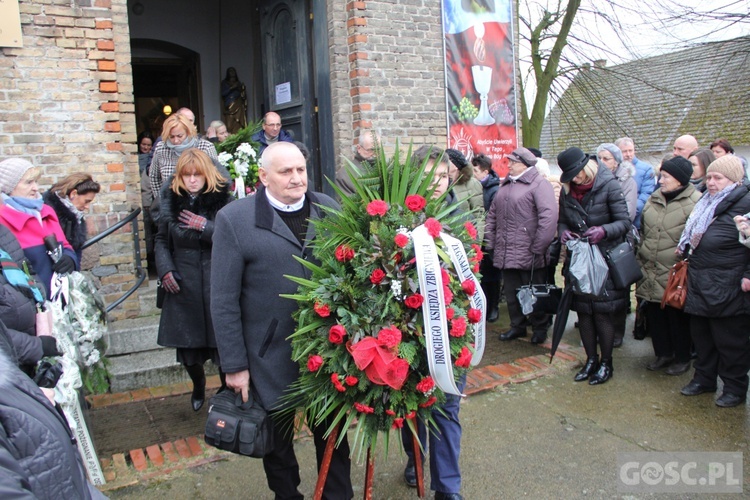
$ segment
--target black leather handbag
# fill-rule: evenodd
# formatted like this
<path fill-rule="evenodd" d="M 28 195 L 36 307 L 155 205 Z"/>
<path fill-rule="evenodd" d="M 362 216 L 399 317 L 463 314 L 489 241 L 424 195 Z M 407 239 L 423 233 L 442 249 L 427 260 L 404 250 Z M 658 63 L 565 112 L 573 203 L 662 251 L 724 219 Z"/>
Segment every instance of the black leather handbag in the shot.
<path fill-rule="evenodd" d="M 643 274 L 635 256 L 633 249 L 629 243 L 626 241 L 619 244 L 615 247 L 606 252 L 606 258 L 609 269 L 609 274 L 616 289 L 625 289 L 643 278 Z"/>
<path fill-rule="evenodd" d="M 228 390 L 224 390 L 210 398 L 204 437 L 206 443 L 219 449 L 246 456 L 257 458 L 262 458 L 272 451 L 274 445 L 273 440 L 273 424 L 267 412 L 256 398 L 250 392 L 247 402 L 243 403 L 241 395 Z"/>
<path fill-rule="evenodd" d="M 521 286 L 517 290 L 517 294 L 520 302 L 522 296 L 525 295 L 533 297 L 532 301 L 533 312 L 553 315 L 556 314 L 562 297 L 562 289 L 553 284 L 548 283 L 542 284 L 533 284 L 534 267 L 532 262 L 532 266 L 529 284 Z M 547 263 L 545 255 L 545 266 L 544 271 L 546 272 Z"/>

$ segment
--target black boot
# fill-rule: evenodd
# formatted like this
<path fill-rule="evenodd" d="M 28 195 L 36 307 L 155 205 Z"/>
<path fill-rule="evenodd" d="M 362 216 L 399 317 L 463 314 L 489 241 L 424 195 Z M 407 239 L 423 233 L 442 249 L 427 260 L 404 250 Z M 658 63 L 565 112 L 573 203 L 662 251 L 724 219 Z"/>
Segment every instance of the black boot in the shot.
<path fill-rule="evenodd" d="M 589 385 L 597 385 L 602 384 L 606 382 L 611 378 L 613 373 L 612 360 L 610 359 L 602 359 L 602 361 L 598 371 L 593 374 L 589 380 Z"/>
<path fill-rule="evenodd" d="M 574 377 L 574 381 L 578 382 L 586 380 L 594 373 L 596 372 L 599 367 L 599 359 L 598 355 L 594 355 L 594 356 L 587 358 L 586 364 L 583 367 Z"/>
<path fill-rule="evenodd" d="M 206 379 L 203 365 L 199 364 L 193 365 L 185 365 L 185 368 L 191 379 L 193 384 L 193 390 L 191 398 L 192 409 L 197 412 L 203 406 L 205 398 L 205 391 Z"/>
<path fill-rule="evenodd" d="M 487 282 L 482 284 L 483 291 L 484 291 L 487 303 L 487 315 L 486 322 L 493 323 L 497 321 L 499 317 L 499 310 L 498 306 L 499 300 L 499 282 Z"/>

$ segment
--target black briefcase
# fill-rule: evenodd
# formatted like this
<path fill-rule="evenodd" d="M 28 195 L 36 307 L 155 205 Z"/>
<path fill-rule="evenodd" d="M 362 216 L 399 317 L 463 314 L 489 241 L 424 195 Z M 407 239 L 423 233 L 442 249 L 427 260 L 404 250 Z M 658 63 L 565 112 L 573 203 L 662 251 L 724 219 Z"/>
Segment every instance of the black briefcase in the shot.
<path fill-rule="evenodd" d="M 251 393 L 247 402 L 243 404 L 241 395 L 225 389 L 210 398 L 204 438 L 207 444 L 226 451 L 256 458 L 262 458 L 273 450 L 273 424 L 267 412 L 256 398 L 255 400 Z"/>

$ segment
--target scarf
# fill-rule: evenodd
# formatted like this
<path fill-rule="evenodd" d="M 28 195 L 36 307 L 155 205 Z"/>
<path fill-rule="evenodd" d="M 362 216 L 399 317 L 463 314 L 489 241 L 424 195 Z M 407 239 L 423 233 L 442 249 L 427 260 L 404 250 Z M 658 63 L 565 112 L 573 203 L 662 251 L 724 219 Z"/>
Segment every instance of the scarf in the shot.
<path fill-rule="evenodd" d="M 668 203 L 676 198 L 680 193 L 684 192 L 687 187 L 688 186 L 682 186 L 672 191 L 666 192 L 666 193 L 662 191 L 662 195 L 665 197 L 665 201 Z"/>
<path fill-rule="evenodd" d="M 40 214 L 43 204 L 43 199 L 40 197 L 36 199 L 17 197 L 12 197 L 2 192 L 2 198 L 5 204 L 18 211 L 36 217 L 41 222 L 41 214 Z"/>
<path fill-rule="evenodd" d="M 84 213 L 82 211 L 78 210 L 68 197 L 62 197 L 59 193 L 55 193 L 63 204 L 70 212 L 74 214 L 79 224 L 80 224 L 84 217 Z"/>
<path fill-rule="evenodd" d="M 42 293 L 30 277 L 12 258 L 5 250 L 0 249 L 0 265 L 3 274 L 6 280 L 9 284 L 17 289 L 26 296 L 31 296 L 38 305 L 44 303 L 44 297 Z"/>
<path fill-rule="evenodd" d="M 570 183 L 570 193 L 573 198 L 581 204 L 584 197 L 593 187 L 594 181 L 592 181 L 588 184 L 577 184 L 573 182 Z"/>
<path fill-rule="evenodd" d="M 195 137 L 188 138 L 179 145 L 173 145 L 168 139 L 164 141 L 167 148 L 171 149 L 179 155 L 180 155 L 186 150 L 193 147 L 196 147 L 199 141 L 196 135 Z"/>
<path fill-rule="evenodd" d="M 734 183 L 729 185 L 718 193 L 711 195 L 708 192 L 702 196 L 695 206 L 687 221 L 679 242 L 678 247 L 679 251 L 684 251 L 688 244 L 693 251 L 698 246 L 705 232 L 713 221 L 716 208 L 720 202 L 724 200 L 739 184 Z"/>

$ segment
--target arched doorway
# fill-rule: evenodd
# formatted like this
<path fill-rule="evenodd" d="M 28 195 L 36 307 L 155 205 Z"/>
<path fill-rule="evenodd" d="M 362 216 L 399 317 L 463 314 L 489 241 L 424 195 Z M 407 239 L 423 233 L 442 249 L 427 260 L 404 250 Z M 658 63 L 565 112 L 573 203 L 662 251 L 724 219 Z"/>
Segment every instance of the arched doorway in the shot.
<path fill-rule="evenodd" d="M 196 127 L 201 131 L 203 125 L 200 121 L 202 114 L 200 80 L 200 57 L 198 53 L 184 47 L 165 41 L 145 39 L 131 39 L 133 86 L 137 134 L 148 129 L 156 138 L 161 132 L 161 125 L 166 117 L 163 108 L 167 105 L 174 111 L 181 107 L 189 107 L 196 115 Z"/>

